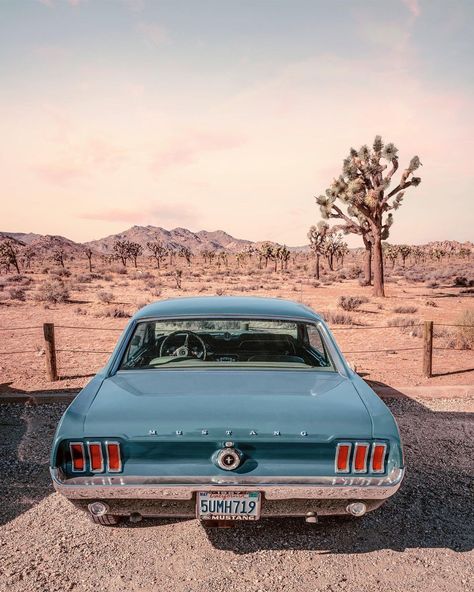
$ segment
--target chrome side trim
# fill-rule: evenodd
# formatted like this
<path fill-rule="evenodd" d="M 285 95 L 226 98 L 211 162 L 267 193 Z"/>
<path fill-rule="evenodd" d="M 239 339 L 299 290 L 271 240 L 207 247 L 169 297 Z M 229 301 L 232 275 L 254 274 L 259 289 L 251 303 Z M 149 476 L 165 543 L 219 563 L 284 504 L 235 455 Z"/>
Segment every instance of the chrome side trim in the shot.
<path fill-rule="evenodd" d="M 71 499 L 104 499 L 108 498 L 125 499 L 165 499 L 190 500 L 197 491 L 215 490 L 221 488 L 233 488 L 238 491 L 261 491 L 266 499 L 383 499 L 393 495 L 399 488 L 404 475 L 404 469 L 396 468 L 387 476 L 375 477 L 330 476 L 316 477 L 246 477 L 242 476 L 174 477 L 106 476 L 92 475 L 65 479 L 60 469 L 50 468 L 51 475 L 55 489 L 60 493 Z"/>

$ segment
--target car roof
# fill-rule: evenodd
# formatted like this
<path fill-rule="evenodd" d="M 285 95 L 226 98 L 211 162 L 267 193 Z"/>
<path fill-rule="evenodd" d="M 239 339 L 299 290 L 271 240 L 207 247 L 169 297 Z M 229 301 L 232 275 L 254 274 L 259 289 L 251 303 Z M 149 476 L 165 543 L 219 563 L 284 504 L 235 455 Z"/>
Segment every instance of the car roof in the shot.
<path fill-rule="evenodd" d="M 207 297 L 187 297 L 170 299 L 154 302 L 139 310 L 134 316 L 134 320 L 153 317 L 178 317 L 209 316 L 213 317 L 226 316 L 246 316 L 266 318 L 281 318 L 306 319 L 313 322 L 322 320 L 320 316 L 308 307 L 300 303 L 288 300 L 276 298 L 229 296 L 211 296 Z"/>

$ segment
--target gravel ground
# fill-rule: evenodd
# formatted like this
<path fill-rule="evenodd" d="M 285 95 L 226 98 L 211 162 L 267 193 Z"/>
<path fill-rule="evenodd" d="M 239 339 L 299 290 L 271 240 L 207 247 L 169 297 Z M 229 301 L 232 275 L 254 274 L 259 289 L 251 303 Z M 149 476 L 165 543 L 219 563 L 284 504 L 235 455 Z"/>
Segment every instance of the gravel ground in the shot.
<path fill-rule="evenodd" d="M 66 405 L 0 405 L 0 590 L 14 592 L 66 590 L 84 591 L 171 591 L 196 592 L 229 590 L 250 592 L 284 590 L 337 592 L 341 590 L 363 592 L 383 590 L 406 592 L 412 590 L 461 591 L 474 589 L 474 522 L 473 518 L 474 430 L 474 400 L 425 400 L 388 400 L 399 422 L 405 444 L 408 469 L 406 480 L 398 494 L 377 511 L 357 521 L 326 520 L 315 526 L 306 525 L 302 520 L 268 520 L 231 529 L 206 531 L 195 521 L 145 521 L 136 525 L 124 524 L 117 528 L 96 527 L 51 489 L 48 471 L 48 454 L 54 428 Z"/>

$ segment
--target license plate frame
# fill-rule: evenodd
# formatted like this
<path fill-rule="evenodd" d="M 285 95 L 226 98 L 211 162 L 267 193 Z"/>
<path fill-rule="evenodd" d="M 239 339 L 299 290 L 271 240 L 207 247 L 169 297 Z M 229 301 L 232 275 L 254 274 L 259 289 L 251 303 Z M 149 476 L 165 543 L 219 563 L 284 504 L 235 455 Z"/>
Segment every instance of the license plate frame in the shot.
<path fill-rule="evenodd" d="M 198 491 L 196 495 L 196 515 L 198 519 L 203 520 L 228 521 L 254 521 L 259 520 L 261 512 L 261 493 L 252 491 Z"/>

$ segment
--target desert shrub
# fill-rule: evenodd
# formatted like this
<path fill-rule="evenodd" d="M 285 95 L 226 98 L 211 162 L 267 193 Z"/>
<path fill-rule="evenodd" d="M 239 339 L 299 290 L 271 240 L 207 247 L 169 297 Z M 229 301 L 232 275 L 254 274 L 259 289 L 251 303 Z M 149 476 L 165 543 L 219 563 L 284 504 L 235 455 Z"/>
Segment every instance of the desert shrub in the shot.
<path fill-rule="evenodd" d="M 359 309 L 361 305 L 368 302 L 368 298 L 364 297 L 350 296 L 341 296 L 338 301 L 338 306 L 346 311 L 354 311 Z"/>
<path fill-rule="evenodd" d="M 69 291 L 62 281 L 58 279 L 54 279 L 49 281 L 44 282 L 40 287 L 36 295 L 37 299 L 41 301 L 53 303 L 58 303 L 67 301 L 69 298 Z"/>
<path fill-rule="evenodd" d="M 320 313 L 324 320 L 330 324 L 339 325 L 354 325 L 356 324 L 351 315 L 343 312 L 328 310 L 330 311 L 325 311 Z"/>
<path fill-rule="evenodd" d="M 413 314 L 417 312 L 418 308 L 414 306 L 398 306 L 393 309 L 393 312 L 399 314 Z"/>
<path fill-rule="evenodd" d="M 49 272 L 50 271 L 48 267 L 44 267 L 41 269 L 41 273 L 44 274 L 48 274 Z"/>
<path fill-rule="evenodd" d="M 119 265 L 115 265 L 110 268 L 110 271 L 117 274 L 126 275 L 128 272 L 127 268 L 123 266 Z"/>
<path fill-rule="evenodd" d="M 154 279 L 154 275 L 147 271 L 133 271 L 129 273 L 129 278 L 132 280 L 143 280 Z"/>
<path fill-rule="evenodd" d="M 467 287 L 469 286 L 469 282 L 467 278 L 463 276 L 457 276 L 454 280 L 454 286 L 459 287 Z"/>
<path fill-rule="evenodd" d="M 410 333 L 414 336 L 420 336 L 422 332 L 422 328 L 418 319 L 411 317 L 399 317 L 397 318 L 389 319 L 387 323 L 389 327 L 397 327 L 401 329 L 405 333 Z"/>
<path fill-rule="evenodd" d="M 32 279 L 26 276 L 19 274 L 15 275 L 14 275 L 7 277 L 6 281 L 11 284 L 19 284 L 26 285 L 31 283 Z"/>
<path fill-rule="evenodd" d="M 131 314 L 127 311 L 126 311 L 122 308 L 115 307 L 108 309 L 104 314 L 105 317 L 114 318 L 130 318 Z"/>
<path fill-rule="evenodd" d="M 158 287 L 154 288 L 153 288 L 151 292 L 152 296 L 159 298 L 162 294 L 162 289 Z"/>
<path fill-rule="evenodd" d="M 452 339 L 454 342 L 454 346 L 463 349 L 472 349 L 474 346 L 474 309 L 469 309 L 463 311 L 456 321 L 456 324 L 461 325 L 456 328 L 456 332 Z"/>
<path fill-rule="evenodd" d="M 436 281 L 432 280 L 427 283 L 427 287 L 434 289 L 438 287 L 439 287 L 439 283 Z"/>
<path fill-rule="evenodd" d="M 15 288 L 10 288 L 9 292 L 9 296 L 11 300 L 25 301 L 26 299 L 26 294 L 24 289 L 19 287 L 13 287 Z"/>
<path fill-rule="evenodd" d="M 359 277 L 358 282 L 359 286 L 364 287 L 370 286 L 369 285 L 368 281 L 364 278 L 363 277 Z"/>
<path fill-rule="evenodd" d="M 363 269 L 358 265 L 353 265 L 348 268 L 347 273 L 348 277 L 351 279 L 355 279 L 359 278 L 362 274 L 363 273 Z"/>
<path fill-rule="evenodd" d="M 101 290 L 97 293 L 97 297 L 99 301 L 104 303 L 109 304 L 115 299 L 114 295 L 110 292 L 103 290 Z"/>
<path fill-rule="evenodd" d="M 425 303 L 426 306 L 431 307 L 438 307 L 438 304 L 432 300 L 427 300 Z"/>
<path fill-rule="evenodd" d="M 216 289 L 216 295 L 219 296 L 223 296 L 225 294 L 225 290 L 223 288 L 220 288 Z"/>
<path fill-rule="evenodd" d="M 60 267 L 56 268 L 54 268 L 49 271 L 49 274 L 58 277 L 69 277 L 71 276 L 71 272 L 67 269 Z"/>
<path fill-rule="evenodd" d="M 92 280 L 92 278 L 90 274 L 78 274 L 75 278 L 77 282 L 82 283 L 90 283 Z"/>
<path fill-rule="evenodd" d="M 312 283 L 311 281 L 311 286 L 315 288 L 321 287 L 319 286 L 321 285 L 319 281 L 313 281 Z M 294 289 L 298 290 L 298 289 L 295 285 Z"/>
<path fill-rule="evenodd" d="M 110 274 L 105 274 L 102 276 L 104 281 L 108 282 L 112 282 L 113 280 L 113 276 Z"/>
<path fill-rule="evenodd" d="M 136 305 L 137 309 L 139 309 L 143 308 L 149 304 L 150 304 L 150 300 L 141 300 L 143 301 L 138 301 Z"/>

